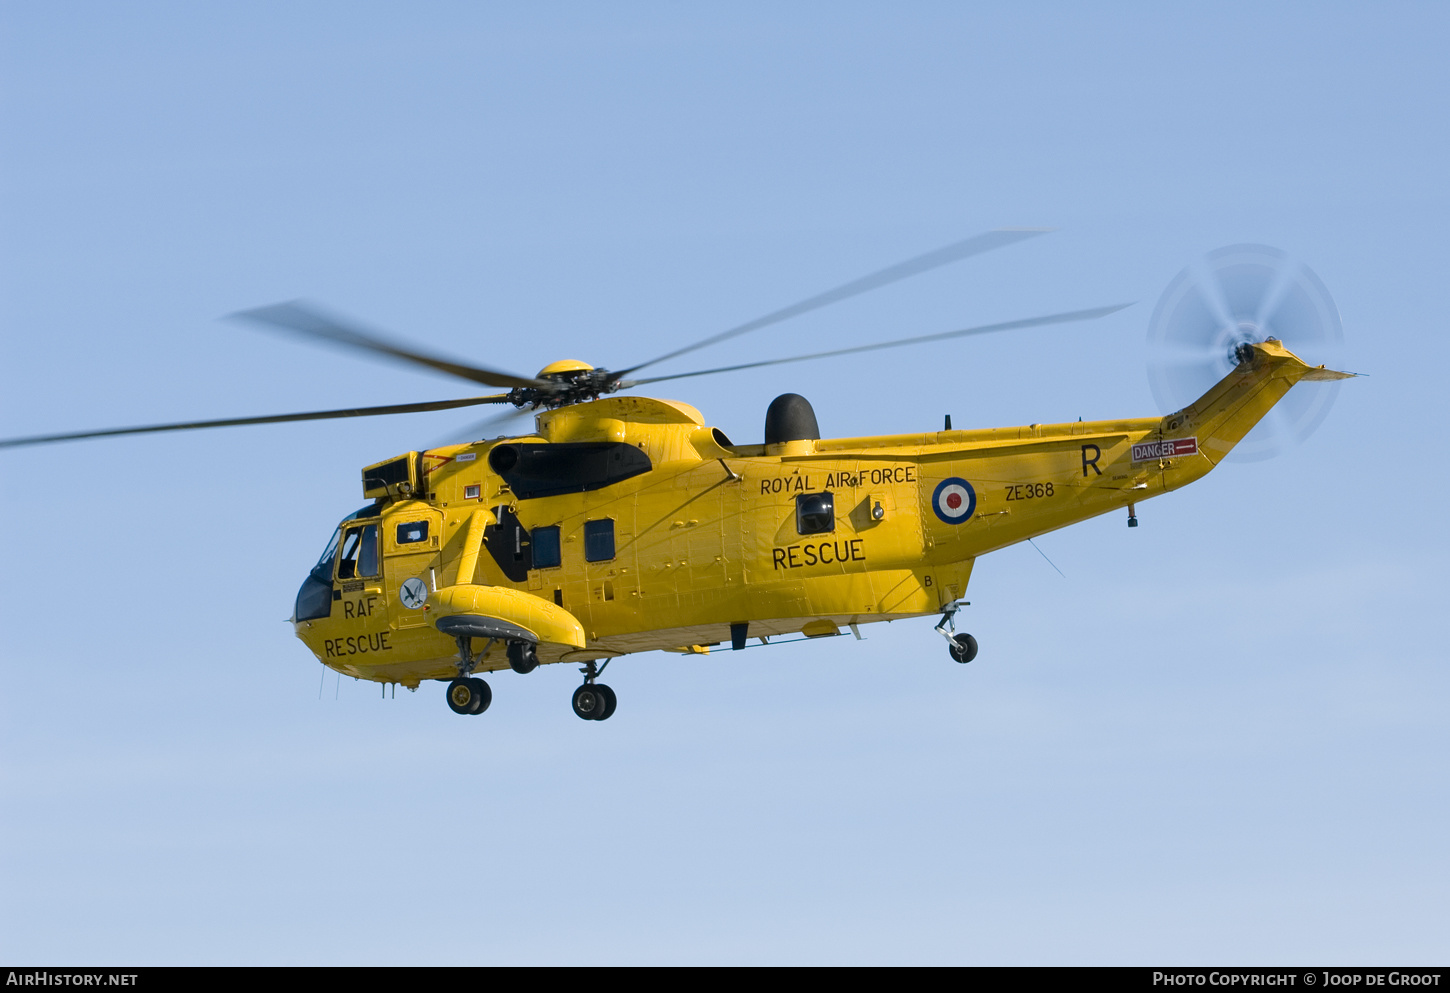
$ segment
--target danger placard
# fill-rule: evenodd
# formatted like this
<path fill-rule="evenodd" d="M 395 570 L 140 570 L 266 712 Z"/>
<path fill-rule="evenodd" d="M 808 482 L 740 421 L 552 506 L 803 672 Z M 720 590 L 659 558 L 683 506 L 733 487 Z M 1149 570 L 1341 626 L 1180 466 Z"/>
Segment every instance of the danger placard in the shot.
<path fill-rule="evenodd" d="M 1172 439 L 1140 443 L 1132 446 L 1132 462 L 1139 462 L 1197 454 L 1198 448 L 1196 438 Z"/>

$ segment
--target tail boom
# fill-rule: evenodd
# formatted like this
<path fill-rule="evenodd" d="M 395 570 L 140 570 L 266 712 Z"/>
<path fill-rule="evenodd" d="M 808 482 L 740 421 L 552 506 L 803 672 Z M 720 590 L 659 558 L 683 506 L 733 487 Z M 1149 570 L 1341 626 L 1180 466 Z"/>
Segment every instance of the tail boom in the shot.
<path fill-rule="evenodd" d="M 1159 434 L 1163 440 L 1184 437 L 1196 438 L 1197 450 L 1211 463 L 1204 471 L 1217 465 L 1273 407 L 1299 382 L 1321 382 L 1352 378 L 1354 374 L 1310 366 L 1274 339 L 1241 346 L 1241 361 L 1231 372 L 1190 405 L 1163 417 Z M 1169 490 L 1202 476 L 1202 471 L 1188 479 L 1165 481 Z"/>

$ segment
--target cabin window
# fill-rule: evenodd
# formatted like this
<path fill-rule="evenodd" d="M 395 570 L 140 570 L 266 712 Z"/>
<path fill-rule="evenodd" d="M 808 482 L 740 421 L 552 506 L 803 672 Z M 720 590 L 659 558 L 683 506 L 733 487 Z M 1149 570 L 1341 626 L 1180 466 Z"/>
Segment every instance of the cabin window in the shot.
<path fill-rule="evenodd" d="M 833 532 L 835 528 L 833 494 L 829 492 L 802 494 L 796 497 L 797 506 L 796 510 L 798 533 L 802 535 L 809 535 Z"/>
<path fill-rule="evenodd" d="M 418 543 L 427 541 L 429 534 L 429 522 L 425 520 L 397 524 L 396 543 L 400 545 L 411 543 Z"/>
<path fill-rule="evenodd" d="M 615 558 L 615 543 L 614 522 L 611 518 L 606 520 L 587 521 L 584 526 L 584 543 L 586 560 L 590 562 L 608 561 Z"/>
<path fill-rule="evenodd" d="M 362 527 L 348 529 L 344 534 L 338 555 L 337 578 L 344 580 L 358 578 L 373 578 L 379 575 L 378 524 L 369 524 Z"/>
<path fill-rule="evenodd" d="M 531 532 L 533 568 L 551 568 L 560 566 L 562 562 L 561 551 L 560 526 L 537 527 Z"/>

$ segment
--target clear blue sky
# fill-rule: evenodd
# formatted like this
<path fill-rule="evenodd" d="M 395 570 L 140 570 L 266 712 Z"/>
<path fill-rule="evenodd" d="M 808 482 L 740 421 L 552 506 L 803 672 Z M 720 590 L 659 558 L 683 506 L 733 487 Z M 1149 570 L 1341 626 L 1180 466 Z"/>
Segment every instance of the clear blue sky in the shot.
<path fill-rule="evenodd" d="M 0 8 L 0 435 L 466 396 L 468 385 L 372 363 L 218 321 L 236 310 L 304 295 L 441 350 L 528 373 L 561 356 L 620 367 L 922 251 L 1003 224 L 1060 230 L 705 353 L 713 365 L 1131 300 L 1139 304 L 1098 323 L 669 385 L 738 441 L 758 440 L 767 402 L 788 389 L 810 396 L 827 436 L 986 425 L 1156 414 L 1143 369 L 1144 333 L 1157 294 L 1186 263 L 1223 244 L 1262 241 L 1307 261 L 1336 295 L 1356 371 L 1319 433 L 1278 460 L 1224 467 L 1187 490 L 1140 507 L 1141 528 L 1107 517 L 1040 540 L 1065 579 L 1025 545 L 979 561 L 963 623 L 983 645 L 972 666 L 953 665 L 927 620 L 865 629 L 867 637 L 696 659 L 641 655 L 610 668 L 620 708 L 606 725 L 570 713 L 571 669 L 499 674 L 484 718 L 454 717 L 436 686 L 383 701 L 375 686 L 326 677 L 285 623 L 296 588 L 339 517 L 360 505 L 359 467 L 450 436 L 467 412 L 76 444 L 0 454 L 7 545 L 0 588 L 0 959 L 48 963 L 1428 963 L 1450 954 L 1450 725 L 1445 643 L 1444 397 L 1450 13 L 1440 4 L 757 4 L 5 3 Z"/>

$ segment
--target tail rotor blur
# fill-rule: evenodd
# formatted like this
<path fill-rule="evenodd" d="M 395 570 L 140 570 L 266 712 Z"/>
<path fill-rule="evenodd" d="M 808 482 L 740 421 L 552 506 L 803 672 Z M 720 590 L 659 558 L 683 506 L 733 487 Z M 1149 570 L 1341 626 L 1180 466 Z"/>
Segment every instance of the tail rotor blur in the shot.
<path fill-rule="evenodd" d="M 1148 329 L 1148 377 L 1155 399 L 1164 414 L 1189 404 L 1235 367 L 1237 349 L 1245 343 L 1277 338 L 1307 361 L 1339 367 L 1344 349 L 1342 323 L 1331 295 L 1315 273 L 1280 250 L 1263 245 L 1245 244 L 1217 249 L 1176 275 L 1159 299 Z M 1308 437 L 1326 417 L 1338 393 L 1339 383 L 1326 383 L 1311 389 L 1292 389 L 1228 456 L 1237 462 L 1269 459 Z"/>

